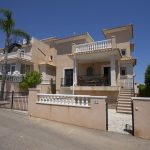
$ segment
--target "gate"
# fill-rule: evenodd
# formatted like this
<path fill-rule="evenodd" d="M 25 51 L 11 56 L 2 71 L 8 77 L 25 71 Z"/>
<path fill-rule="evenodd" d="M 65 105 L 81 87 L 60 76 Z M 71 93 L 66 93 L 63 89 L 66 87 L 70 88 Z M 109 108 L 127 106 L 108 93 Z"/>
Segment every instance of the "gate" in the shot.
<path fill-rule="evenodd" d="M 112 105 L 107 103 L 106 112 L 106 116 L 107 122 L 106 120 L 107 124 L 106 122 L 107 127 L 106 125 L 108 131 L 120 133 L 125 134 L 130 134 L 134 135 L 134 122 L 133 107 L 133 103 L 131 100 L 131 112 L 130 114 L 122 113 L 117 113 L 116 109 L 112 108 L 108 108 L 111 106 L 108 107 L 108 105 Z"/>
<path fill-rule="evenodd" d="M 13 110 L 27 111 L 28 109 L 28 92 L 17 92 L 11 91 L 13 92 L 6 92 L 0 93 L 0 108 L 15 109 Z"/>

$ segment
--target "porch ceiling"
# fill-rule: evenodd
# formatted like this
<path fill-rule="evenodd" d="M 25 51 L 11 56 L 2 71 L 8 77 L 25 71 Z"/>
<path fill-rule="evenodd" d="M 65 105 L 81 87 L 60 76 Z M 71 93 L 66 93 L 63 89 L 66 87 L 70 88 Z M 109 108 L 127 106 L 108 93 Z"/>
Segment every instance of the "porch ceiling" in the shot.
<path fill-rule="evenodd" d="M 80 54 L 76 55 L 76 58 L 78 62 L 99 62 L 110 61 L 111 56 L 114 55 L 116 58 L 117 59 L 121 57 L 120 54 L 119 50 L 114 50 L 112 51 L 106 51 L 102 52 L 92 53 Z"/>
<path fill-rule="evenodd" d="M 7 62 L 8 64 L 17 63 L 30 64 L 28 65 L 33 64 L 33 62 L 29 60 L 19 59 L 8 59 Z M 0 61 L 0 64 L 4 64 L 4 61 Z"/>
<path fill-rule="evenodd" d="M 106 91 L 104 92 L 111 91 L 119 91 L 119 86 L 75 86 L 74 89 L 76 91 Z M 73 90 L 73 88 L 71 85 L 70 89 Z"/>

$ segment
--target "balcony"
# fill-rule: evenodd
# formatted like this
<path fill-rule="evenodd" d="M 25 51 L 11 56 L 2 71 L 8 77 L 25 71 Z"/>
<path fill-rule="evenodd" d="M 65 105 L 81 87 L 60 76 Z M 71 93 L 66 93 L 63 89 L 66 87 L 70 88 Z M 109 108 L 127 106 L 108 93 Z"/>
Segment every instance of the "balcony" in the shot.
<path fill-rule="evenodd" d="M 77 45 L 73 45 L 74 53 L 79 53 L 90 52 L 99 51 L 97 50 L 111 49 L 112 47 L 112 39 L 107 39 L 109 40 L 106 40 L 94 42 L 83 44 Z"/>
<path fill-rule="evenodd" d="M 17 51 L 18 52 L 14 52 L 8 53 L 7 57 L 8 61 L 10 59 L 20 59 L 30 61 L 32 60 L 32 55 L 29 51 L 28 53 Z M 5 54 L 1 54 L 0 56 L 0 60 L 4 60 L 5 56 Z"/>
<path fill-rule="evenodd" d="M 23 76 L 22 74 L 14 75 L 8 75 L 7 73 L 6 77 L 6 81 L 10 82 L 14 82 L 17 83 L 22 82 Z M 4 75 L 0 75 L 0 82 L 4 77 Z"/>
<path fill-rule="evenodd" d="M 84 75 L 85 76 L 78 76 L 77 85 L 78 86 L 110 86 L 111 80 L 110 82 L 110 78 L 106 76 L 96 75 L 92 76 L 88 76 Z M 73 86 L 73 80 L 72 76 L 71 78 L 66 77 L 68 78 L 61 78 L 61 87 L 68 87 Z"/>
<path fill-rule="evenodd" d="M 83 75 L 85 76 L 78 76 L 78 85 L 81 86 L 110 86 L 110 78 L 106 76 L 99 76 L 101 75 L 97 76 L 99 75 L 95 76 L 89 76 Z"/>

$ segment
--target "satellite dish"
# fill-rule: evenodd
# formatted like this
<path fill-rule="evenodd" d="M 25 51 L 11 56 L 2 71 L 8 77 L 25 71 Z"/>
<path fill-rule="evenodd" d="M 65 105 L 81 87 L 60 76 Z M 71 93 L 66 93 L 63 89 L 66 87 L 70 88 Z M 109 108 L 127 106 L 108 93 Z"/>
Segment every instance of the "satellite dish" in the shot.
<path fill-rule="evenodd" d="M 27 40 L 25 39 L 23 39 L 23 44 L 27 44 Z"/>

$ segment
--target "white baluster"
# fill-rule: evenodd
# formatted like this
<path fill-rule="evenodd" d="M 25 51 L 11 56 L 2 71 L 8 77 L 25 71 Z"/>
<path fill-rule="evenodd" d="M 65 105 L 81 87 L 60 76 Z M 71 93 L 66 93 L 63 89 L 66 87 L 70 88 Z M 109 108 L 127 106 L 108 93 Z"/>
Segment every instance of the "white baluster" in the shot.
<path fill-rule="evenodd" d="M 88 106 L 88 98 L 87 99 L 86 97 L 85 106 Z"/>
<path fill-rule="evenodd" d="M 60 104 L 61 98 L 58 96 L 56 96 L 56 104 Z"/>
<path fill-rule="evenodd" d="M 77 105 L 80 105 L 80 98 L 78 97 L 77 101 Z"/>
<path fill-rule="evenodd" d="M 81 100 L 81 105 L 84 106 L 84 97 L 82 97 Z"/>
<path fill-rule="evenodd" d="M 52 104 L 56 103 L 55 102 L 55 97 L 53 95 L 52 100 Z"/>
<path fill-rule="evenodd" d="M 75 96 L 73 99 L 73 105 L 76 105 Z"/>
<path fill-rule="evenodd" d="M 64 104 L 64 98 L 62 98 L 61 103 L 62 104 Z"/>

